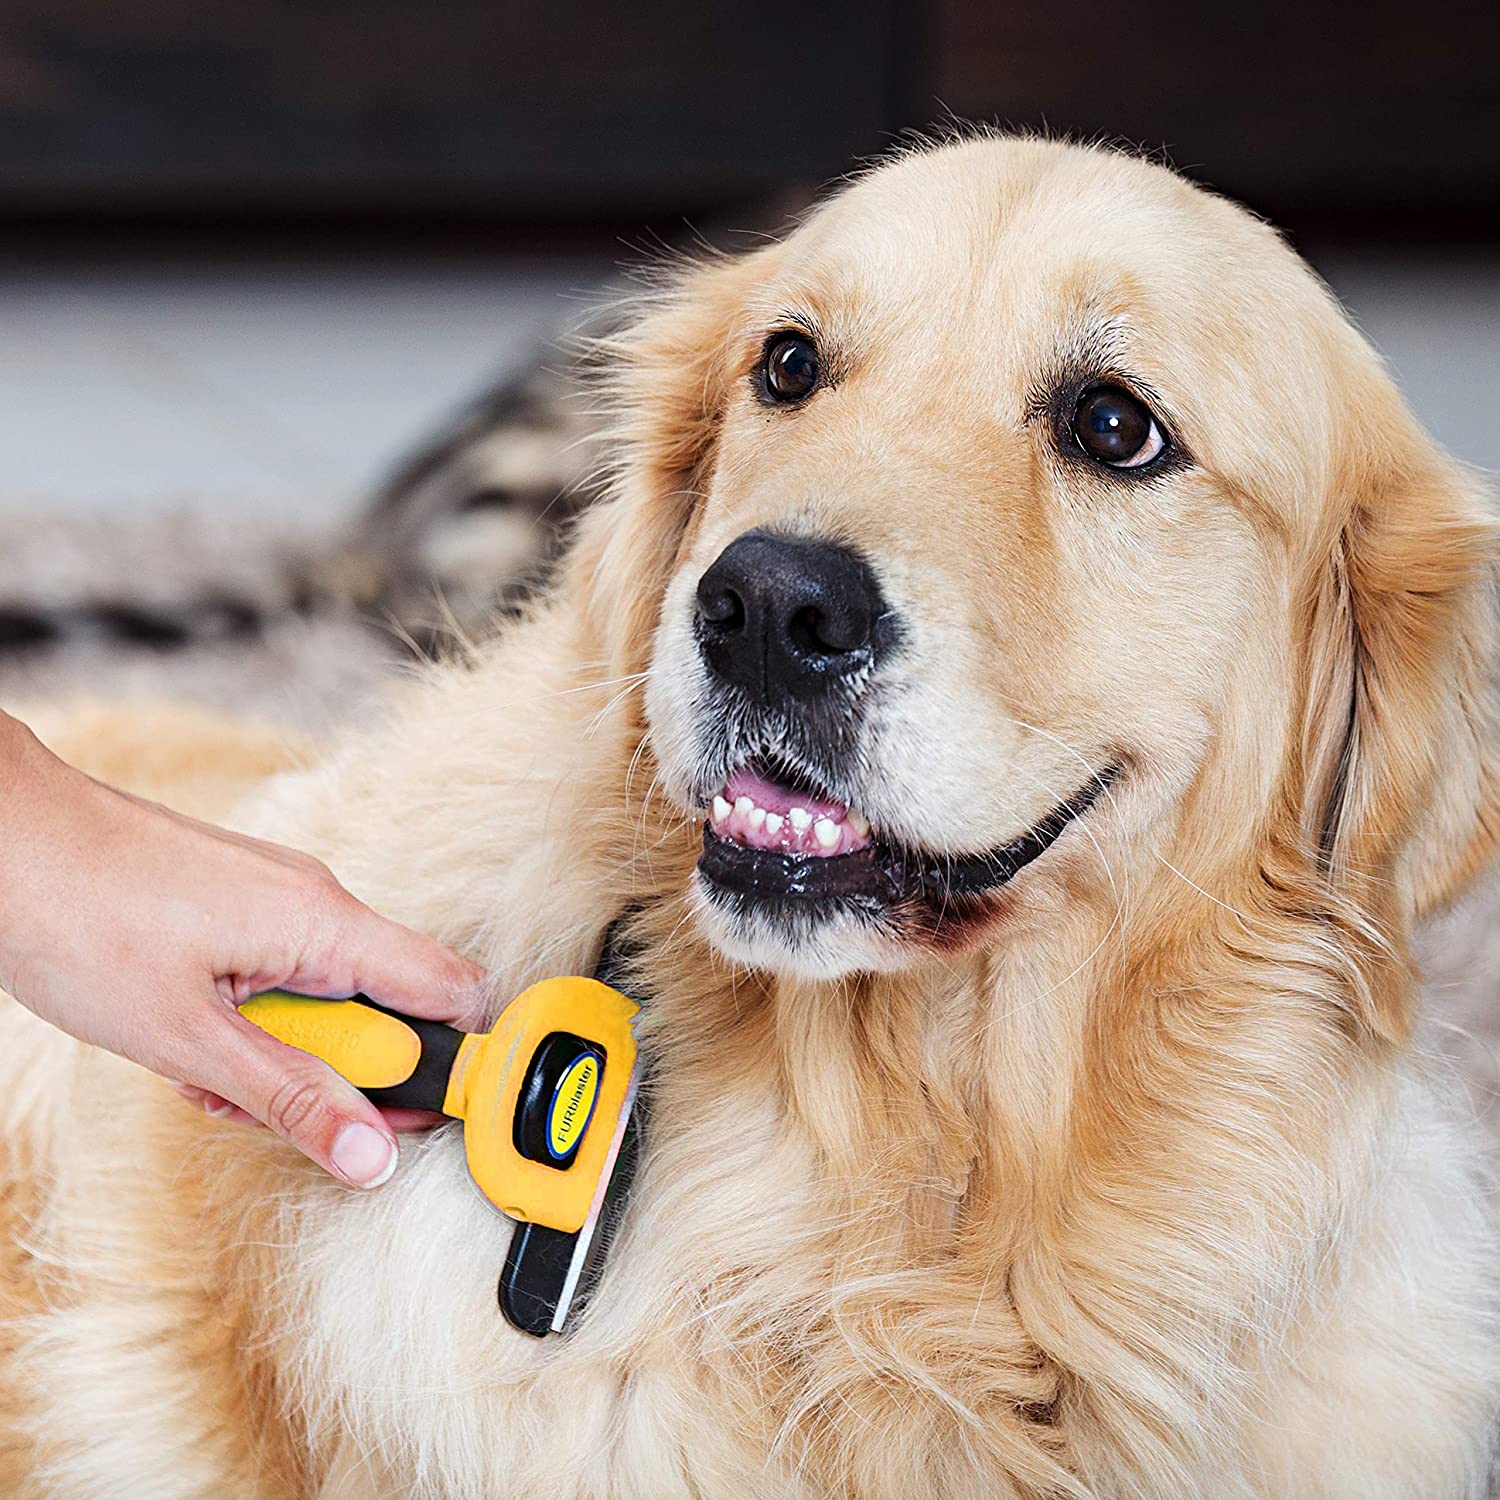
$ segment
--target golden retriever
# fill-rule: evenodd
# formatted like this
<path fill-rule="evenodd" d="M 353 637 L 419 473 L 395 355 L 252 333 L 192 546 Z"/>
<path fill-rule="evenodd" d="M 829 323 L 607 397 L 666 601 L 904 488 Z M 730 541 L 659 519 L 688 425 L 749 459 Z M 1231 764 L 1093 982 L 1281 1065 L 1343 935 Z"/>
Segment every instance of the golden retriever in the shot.
<path fill-rule="evenodd" d="M 1413 1049 L 1412 924 L 1481 868 L 1500 830 L 1487 684 L 1493 519 L 1477 482 L 1431 443 L 1323 286 L 1267 226 L 1158 167 L 1103 150 L 988 136 L 912 150 L 860 176 L 781 242 L 674 275 L 612 341 L 619 415 L 613 497 L 584 520 L 557 588 L 499 642 L 398 692 L 383 725 L 354 734 L 323 765 L 269 782 L 240 821 L 321 855 L 360 896 L 492 964 L 500 999 L 542 975 L 590 971 L 609 923 L 628 919 L 654 1075 L 643 1170 L 597 1293 L 557 1339 L 515 1333 L 494 1307 L 509 1226 L 473 1190 L 453 1131 L 408 1140 L 394 1181 L 368 1196 L 326 1181 L 275 1137 L 200 1117 L 159 1081 L 4 1010 L 0 1205 L 0 1492 L 30 1500 L 448 1500 L 717 1497 L 1459 1497 L 1484 1493 L 1500 1386 L 1496 1241 L 1472 1135 Z"/>

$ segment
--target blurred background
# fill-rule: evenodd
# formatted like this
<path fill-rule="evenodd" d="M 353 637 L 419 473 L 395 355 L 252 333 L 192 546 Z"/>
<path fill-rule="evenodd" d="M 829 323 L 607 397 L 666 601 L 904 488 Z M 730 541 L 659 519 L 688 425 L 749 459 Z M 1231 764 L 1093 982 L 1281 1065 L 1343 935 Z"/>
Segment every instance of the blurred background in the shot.
<path fill-rule="evenodd" d="M 586 468 L 587 436 L 556 341 L 624 262 L 702 237 L 724 246 L 774 227 L 860 158 L 947 116 L 1132 142 L 1278 222 L 1338 290 L 1438 437 L 1470 462 L 1500 468 L 1493 385 L 1500 370 L 1500 131 L 1496 115 L 1496 6 L 1463 0 L 1420 15 L 1407 6 L 1307 4 L 1272 14 L 1176 2 L 879 0 L 802 7 L 781 19 L 745 4 L 577 1 L 538 5 L 396 0 L 2 0 L 0 41 L 0 692 L 152 683 L 161 652 L 209 653 L 197 691 L 233 696 L 249 652 L 294 616 L 303 635 L 353 613 L 417 644 L 522 594 L 546 565 L 548 524 L 578 502 L 558 497 Z M 343 690 L 331 682 L 276 706 L 301 717 L 343 707 Z"/>
<path fill-rule="evenodd" d="M 1183 3 L 871 0 L 800 7 L 779 23 L 745 4 L 564 0 L 551 4 L 305 0 L 3 0 L 0 24 L 0 444 L 7 498 L 82 513 L 195 497 L 254 513 L 349 512 L 406 445 L 484 382 L 525 360 L 616 261 L 660 241 L 758 228 L 903 130 L 952 115 L 1137 142 L 1275 220 L 1315 260 L 1389 357 L 1436 434 L 1471 461 L 1500 467 L 1486 373 L 1498 369 L 1500 172 L 1494 4 L 1282 6 L 1279 14 Z"/>
<path fill-rule="evenodd" d="M 560 521 L 589 497 L 589 405 L 559 339 L 625 262 L 704 239 L 728 247 L 774 227 L 860 158 L 947 116 L 1123 141 L 1151 151 L 1275 221 L 1323 273 L 1391 364 L 1422 420 L 1461 458 L 1500 469 L 1500 135 L 1496 81 L 1500 12 L 1492 0 L 1426 7 L 1310 0 L 1274 11 L 1169 0 L 860 0 L 772 9 L 716 0 L 555 0 L 547 6 L 472 0 L 0 0 L 0 704 L 13 709 L 79 694 L 187 698 L 317 732 L 357 711 L 395 668 L 515 606 L 547 571 Z M 1493 883 L 1427 939 L 1435 1038 L 1493 1123 L 1500 1012 L 1500 884 Z"/>

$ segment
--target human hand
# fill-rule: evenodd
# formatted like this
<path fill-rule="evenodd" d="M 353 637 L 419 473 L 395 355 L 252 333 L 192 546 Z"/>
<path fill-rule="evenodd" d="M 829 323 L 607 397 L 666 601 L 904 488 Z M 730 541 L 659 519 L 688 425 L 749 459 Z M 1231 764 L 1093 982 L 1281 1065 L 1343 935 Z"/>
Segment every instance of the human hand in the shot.
<path fill-rule="evenodd" d="M 216 1115 L 242 1114 L 268 1125 L 341 1180 L 359 1187 L 377 1187 L 392 1174 L 398 1153 L 392 1124 L 412 1123 L 410 1114 L 385 1116 L 327 1065 L 271 1038 L 239 1014 L 237 1005 L 262 990 L 281 988 L 329 998 L 364 992 L 401 1012 L 461 1025 L 479 1021 L 486 997 L 484 971 L 440 944 L 378 915 L 346 892 L 324 865 L 304 854 L 207 825 L 99 783 L 56 758 L 22 726 L 0 714 L 0 984 L 34 1013 L 84 1041 L 106 1048 L 173 1080 L 182 1093 Z"/>

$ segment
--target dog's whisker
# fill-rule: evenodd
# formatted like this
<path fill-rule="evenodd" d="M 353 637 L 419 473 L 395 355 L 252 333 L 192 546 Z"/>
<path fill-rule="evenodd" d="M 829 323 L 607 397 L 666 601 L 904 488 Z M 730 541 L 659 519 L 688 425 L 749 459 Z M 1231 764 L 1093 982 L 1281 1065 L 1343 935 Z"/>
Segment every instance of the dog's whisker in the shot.
<path fill-rule="evenodd" d="M 1210 893 L 1173 864 L 1158 852 L 1153 851 L 1153 857 L 1173 875 L 1182 881 L 1207 900 L 1233 915 L 1247 931 L 1252 931 L 1252 925 L 1248 917 L 1240 910 Z"/>
<path fill-rule="evenodd" d="M 586 739 L 593 737 L 602 723 L 629 695 L 643 686 L 646 680 L 646 674 L 642 673 L 635 676 L 590 719 L 582 731 L 582 737 Z"/>

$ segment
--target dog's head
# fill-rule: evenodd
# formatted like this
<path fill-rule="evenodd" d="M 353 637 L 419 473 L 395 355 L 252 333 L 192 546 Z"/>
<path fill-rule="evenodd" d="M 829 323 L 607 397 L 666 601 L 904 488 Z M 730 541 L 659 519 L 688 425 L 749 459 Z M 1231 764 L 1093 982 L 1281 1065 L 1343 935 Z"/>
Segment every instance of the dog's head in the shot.
<path fill-rule="evenodd" d="M 598 519 L 591 585 L 621 671 L 647 666 L 650 741 L 669 797 L 704 823 L 696 900 L 714 943 L 737 961 L 813 977 L 901 967 L 964 946 L 1096 889 L 1114 900 L 1170 864 L 1207 890 L 1236 890 L 1278 853 L 1378 922 L 1440 895 L 1487 850 L 1478 591 L 1490 526 L 1476 491 L 1416 427 L 1382 369 L 1308 269 L 1261 223 L 1160 168 L 1115 154 L 1035 141 L 981 139 L 910 153 L 860 178 L 782 242 L 684 274 L 620 340 L 625 421 L 621 495 Z"/>

